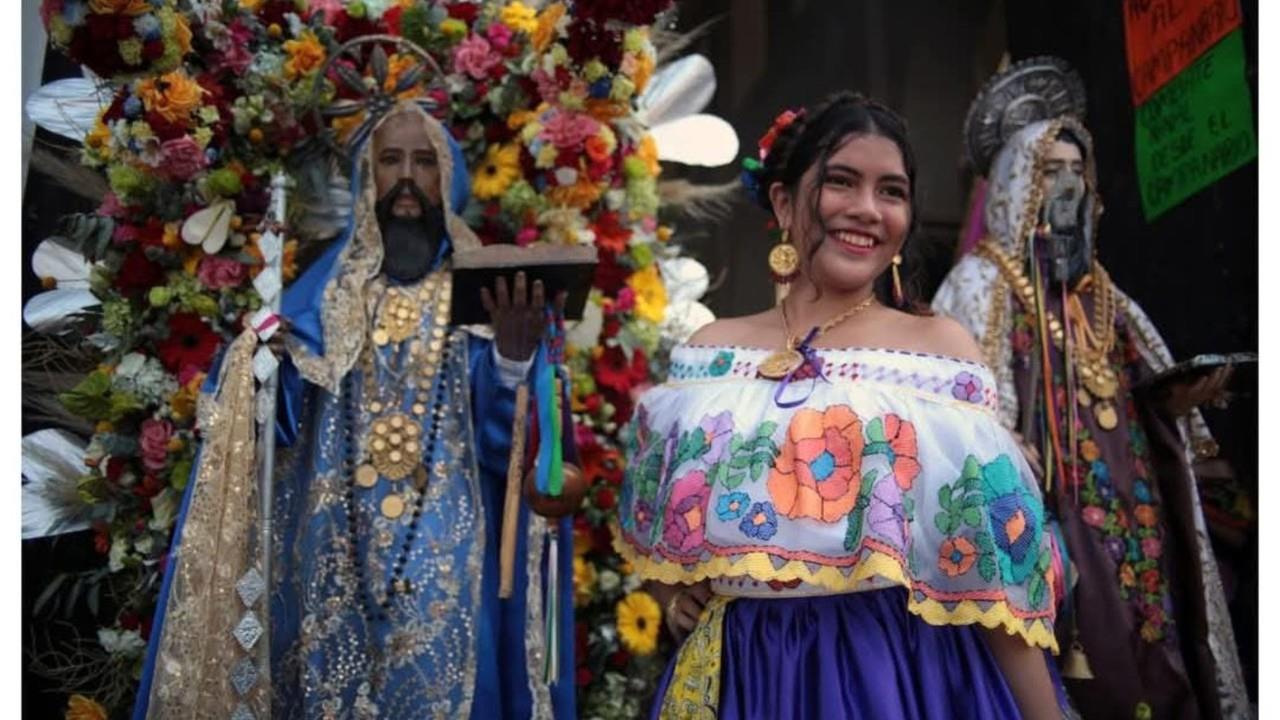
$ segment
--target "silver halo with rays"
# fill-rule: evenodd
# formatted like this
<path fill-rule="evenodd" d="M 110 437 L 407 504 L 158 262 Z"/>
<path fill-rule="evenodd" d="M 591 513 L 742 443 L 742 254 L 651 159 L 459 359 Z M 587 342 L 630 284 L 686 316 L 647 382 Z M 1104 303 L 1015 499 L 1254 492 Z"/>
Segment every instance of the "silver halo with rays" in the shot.
<path fill-rule="evenodd" d="M 1032 123 L 1066 115 L 1083 121 L 1086 110 L 1085 88 L 1081 77 L 1064 59 L 1048 56 L 1039 56 L 1018 61 L 988 80 L 971 105 L 964 124 L 963 133 L 967 158 L 977 173 L 985 176 L 995 155 L 1007 140 L 1020 129 Z"/>
<path fill-rule="evenodd" d="M 420 46 L 402 37 L 384 34 L 359 36 L 345 43 L 329 56 L 317 74 L 312 89 L 312 110 L 320 138 L 329 149 L 350 161 L 354 148 L 358 147 L 385 114 L 396 106 L 396 96 L 418 84 L 430 85 L 444 76 L 439 64 Z M 389 44 L 396 46 L 397 50 L 408 53 L 419 61 L 415 65 L 401 74 L 391 92 L 383 91 L 389 72 L 389 60 L 384 47 Z M 365 120 L 357 126 L 345 144 L 339 142 L 329 124 L 335 118 L 346 117 L 365 112 Z M 337 82 L 358 94 L 358 99 L 336 98 L 327 104 L 322 104 L 331 67 L 337 76 Z M 415 100 L 430 114 L 437 109 L 435 101 L 425 97 Z M 356 69 L 337 61 L 344 57 L 353 61 Z M 372 84 L 366 81 L 366 70 L 371 77 Z M 373 45 L 372 49 L 366 50 L 367 45 Z"/>

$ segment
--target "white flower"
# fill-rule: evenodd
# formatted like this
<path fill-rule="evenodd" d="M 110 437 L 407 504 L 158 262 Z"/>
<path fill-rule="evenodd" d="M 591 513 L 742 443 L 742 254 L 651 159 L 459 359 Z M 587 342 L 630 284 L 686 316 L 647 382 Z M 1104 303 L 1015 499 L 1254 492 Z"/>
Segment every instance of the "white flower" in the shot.
<path fill-rule="evenodd" d="M 180 499 L 180 494 L 171 487 L 167 487 L 151 499 L 153 516 L 149 524 L 150 529 L 160 531 L 168 531 L 173 525 L 177 512 Z"/>
<path fill-rule="evenodd" d="M 618 588 L 621 583 L 621 578 L 616 572 L 607 569 L 600 572 L 598 576 L 598 584 L 602 592 L 610 592 Z"/>
<path fill-rule="evenodd" d="M 138 353 L 129 353 L 120 362 L 112 379 L 112 384 L 115 389 L 130 393 L 148 405 L 164 405 L 168 399 L 178 388 L 176 381 L 156 358 L 150 358 Z"/>
<path fill-rule="evenodd" d="M 124 562 L 128 549 L 127 537 L 121 535 L 117 535 L 112 538 L 110 551 L 108 556 L 109 560 L 109 568 L 111 572 L 118 572 L 124 569 Z"/>
<path fill-rule="evenodd" d="M 137 630 L 124 630 L 118 631 L 107 628 L 100 628 L 98 632 L 98 639 L 103 648 L 113 655 L 121 655 L 125 657 L 140 657 L 147 647 L 147 643 L 142 638 Z"/>

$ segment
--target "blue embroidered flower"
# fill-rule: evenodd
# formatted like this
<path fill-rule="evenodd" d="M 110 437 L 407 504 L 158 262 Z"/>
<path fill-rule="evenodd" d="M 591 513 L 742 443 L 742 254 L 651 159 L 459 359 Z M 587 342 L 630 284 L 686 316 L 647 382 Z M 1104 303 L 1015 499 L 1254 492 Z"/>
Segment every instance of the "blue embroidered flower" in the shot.
<path fill-rule="evenodd" d="M 956 375 L 953 382 L 952 395 L 959 400 L 979 404 L 983 402 L 983 385 L 981 379 L 975 375 L 966 371 L 962 371 Z"/>
<path fill-rule="evenodd" d="M 726 350 L 718 353 L 708 367 L 708 372 L 711 377 L 720 377 L 728 373 L 731 368 L 734 357 L 734 353 Z"/>
<path fill-rule="evenodd" d="M 740 492 L 734 492 L 726 495 L 722 495 L 718 500 L 716 510 L 718 518 L 723 521 L 730 521 L 739 519 L 744 513 L 750 502 L 750 497 L 746 493 Z"/>
<path fill-rule="evenodd" d="M 739 525 L 741 532 L 749 537 L 767 541 L 773 537 L 777 530 L 777 516 L 772 502 L 755 502 L 750 509 L 742 519 Z"/>
<path fill-rule="evenodd" d="M 1116 536 L 1110 536 L 1103 542 L 1112 560 L 1118 564 L 1124 559 L 1125 551 L 1125 542 Z"/>
<path fill-rule="evenodd" d="M 1139 503 L 1148 504 L 1152 504 L 1152 497 L 1148 485 L 1143 480 L 1137 480 L 1134 485 L 1134 498 Z"/>
<path fill-rule="evenodd" d="M 1001 455 L 992 462 L 982 467 L 982 488 L 994 543 L 996 548 L 1002 578 L 1009 583 L 1022 583 L 1035 567 L 1043 528 L 1043 508 L 1039 500 L 1022 485 L 1017 469 L 1007 455 Z"/>
<path fill-rule="evenodd" d="M 1091 468 L 1095 475 L 1096 481 L 1102 483 L 1109 483 L 1111 480 L 1108 466 L 1101 460 L 1095 460 L 1092 464 Z"/>

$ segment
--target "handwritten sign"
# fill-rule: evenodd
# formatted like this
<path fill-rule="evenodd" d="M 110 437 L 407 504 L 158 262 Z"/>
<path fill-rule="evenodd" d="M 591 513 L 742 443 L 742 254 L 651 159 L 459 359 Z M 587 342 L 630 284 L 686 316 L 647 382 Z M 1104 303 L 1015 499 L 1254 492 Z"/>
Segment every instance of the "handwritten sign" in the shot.
<path fill-rule="evenodd" d="M 1135 150 L 1140 188 L 1145 215 L 1151 220 L 1228 173 L 1257 157 L 1257 148 L 1249 90 L 1245 78 L 1245 57 L 1242 30 L 1229 35 L 1156 93 L 1136 111 Z"/>
<path fill-rule="evenodd" d="M 1239 0 L 1124 0 L 1126 46 L 1133 102 L 1137 107 L 1208 49 L 1241 24 L 1242 19 Z"/>

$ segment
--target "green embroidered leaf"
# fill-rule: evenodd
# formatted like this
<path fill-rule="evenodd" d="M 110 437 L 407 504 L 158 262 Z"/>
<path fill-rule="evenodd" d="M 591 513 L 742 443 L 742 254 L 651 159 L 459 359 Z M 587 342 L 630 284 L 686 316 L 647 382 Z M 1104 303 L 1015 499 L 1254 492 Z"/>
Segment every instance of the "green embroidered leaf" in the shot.
<path fill-rule="evenodd" d="M 767 463 L 755 463 L 751 465 L 750 472 L 750 477 L 753 482 L 759 482 L 760 479 L 768 465 Z"/>
<path fill-rule="evenodd" d="M 903 499 L 903 507 L 905 515 L 908 521 L 914 520 L 914 514 L 915 502 L 913 498 L 909 496 L 905 496 Z"/>
<path fill-rule="evenodd" d="M 743 481 L 746 477 L 745 473 L 739 472 L 729 474 L 724 481 L 724 488 L 731 490 L 735 489 L 740 486 Z"/>
<path fill-rule="evenodd" d="M 866 434 L 869 440 L 873 443 L 881 443 L 885 442 L 884 425 L 882 419 L 878 417 L 870 421 L 866 426 Z"/>
<path fill-rule="evenodd" d="M 879 476 L 879 470 L 873 469 L 862 475 L 862 485 L 860 489 L 860 495 L 865 496 L 869 496 L 871 491 L 871 486 L 875 483 Z"/>
<path fill-rule="evenodd" d="M 879 454 L 890 454 L 891 450 L 890 445 L 886 442 L 880 441 L 878 442 L 871 442 L 866 445 L 862 453 L 863 457 L 867 457 Z"/>
<path fill-rule="evenodd" d="M 975 543 L 979 549 L 984 554 L 989 554 L 994 553 L 995 549 L 993 540 L 991 536 L 988 532 L 977 532 L 974 537 Z"/>
<path fill-rule="evenodd" d="M 757 440 L 766 439 L 771 439 L 777 427 L 777 422 L 766 421 L 761 423 L 757 428 L 756 434 L 755 436 Z"/>
<path fill-rule="evenodd" d="M 977 528 L 981 526 L 982 522 L 982 514 L 978 508 L 973 507 L 969 507 L 962 510 L 962 516 L 965 523 L 971 527 Z"/>
<path fill-rule="evenodd" d="M 939 505 L 943 508 L 949 511 L 952 507 L 952 486 L 948 485 L 943 485 L 938 492 Z"/>
<path fill-rule="evenodd" d="M 985 498 L 979 493 L 970 493 L 965 496 L 962 505 L 963 508 L 981 508 L 985 503 Z"/>
<path fill-rule="evenodd" d="M 976 479 L 980 477 L 981 473 L 981 468 L 979 462 L 974 456 L 971 455 L 966 457 L 965 463 L 963 467 L 962 476 L 967 479 Z"/>
<path fill-rule="evenodd" d="M 992 554 L 983 554 L 979 559 L 977 564 L 979 573 L 983 580 L 990 582 L 994 578 L 996 571 L 996 563 Z"/>
<path fill-rule="evenodd" d="M 847 551 L 852 551 L 856 550 L 861 541 L 863 513 L 865 506 L 860 500 L 855 506 L 854 510 L 848 515 L 848 523 L 844 546 Z"/>
<path fill-rule="evenodd" d="M 935 525 L 942 534 L 946 535 L 950 535 L 954 528 L 953 517 L 951 513 L 945 511 L 941 511 L 936 514 L 934 519 Z"/>
<path fill-rule="evenodd" d="M 1028 587 L 1028 594 L 1032 607 L 1039 607 L 1043 602 L 1046 588 L 1046 584 L 1042 576 L 1036 575 L 1031 578 Z"/>
<path fill-rule="evenodd" d="M 743 446 L 744 442 L 740 434 L 735 433 L 731 438 L 728 450 L 729 456 L 736 455 Z"/>
<path fill-rule="evenodd" d="M 709 468 L 706 474 L 706 482 L 708 486 L 713 486 L 717 484 L 723 484 L 728 473 L 728 467 L 726 463 L 722 462 L 718 462 Z"/>
<path fill-rule="evenodd" d="M 731 459 L 730 466 L 736 470 L 746 469 L 751 463 L 752 459 L 750 455 L 745 454 L 741 454 Z"/>

